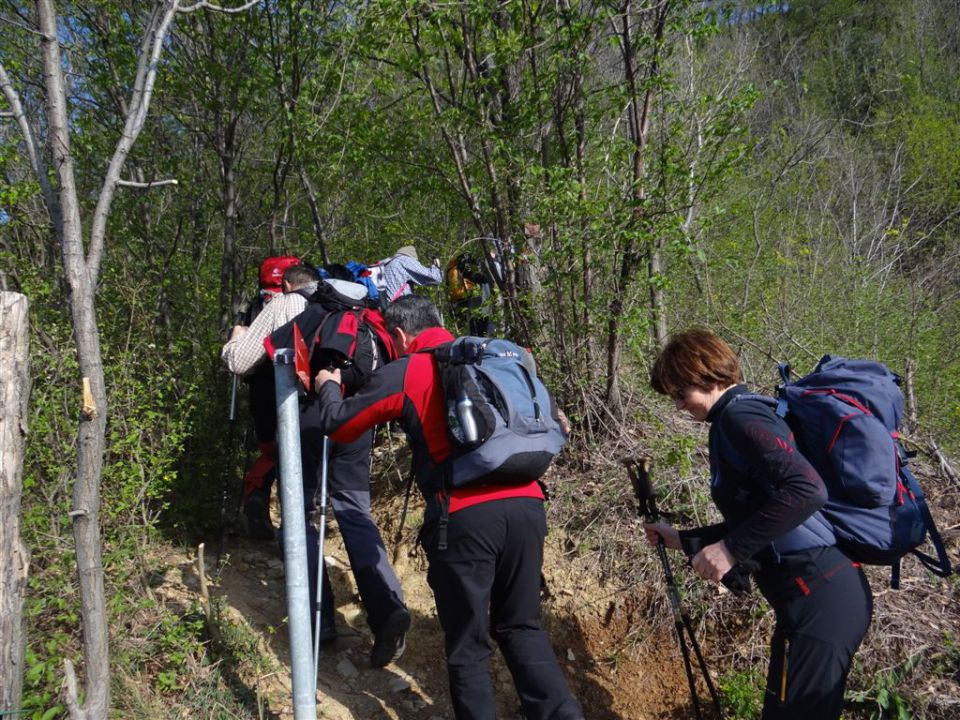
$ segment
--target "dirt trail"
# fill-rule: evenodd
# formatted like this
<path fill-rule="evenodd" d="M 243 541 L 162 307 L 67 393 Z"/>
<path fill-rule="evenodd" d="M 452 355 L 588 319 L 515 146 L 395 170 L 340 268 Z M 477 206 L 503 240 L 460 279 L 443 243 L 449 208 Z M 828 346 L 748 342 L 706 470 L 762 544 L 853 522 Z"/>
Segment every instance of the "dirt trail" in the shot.
<path fill-rule="evenodd" d="M 686 683 L 673 637 L 646 639 L 643 652 L 638 652 L 633 639 L 645 620 L 637 616 L 630 596 L 602 586 L 564 548 L 562 533 L 554 531 L 548 536 L 544 572 L 551 592 L 543 605 L 544 622 L 572 688 L 591 720 L 681 718 L 689 715 Z M 339 637 L 335 646 L 323 652 L 319 669 L 318 716 L 329 720 L 447 720 L 453 717 L 447 690 L 442 638 L 426 576 L 423 554 L 410 553 L 417 521 L 415 509 L 406 524 L 403 549 L 396 566 L 413 619 L 403 658 L 384 669 L 370 669 L 367 658 L 372 640 L 334 520 L 325 546 L 337 605 Z M 284 623 L 285 609 L 283 567 L 277 542 L 256 542 L 236 534 L 227 538 L 226 559 L 210 593 L 224 597 L 233 620 L 248 624 L 260 637 L 260 651 L 276 660 L 269 664 L 280 669 L 260 678 L 242 678 L 264 703 L 264 718 L 292 718 L 288 631 Z M 509 674 L 498 653 L 494 653 L 492 670 L 497 696 L 497 717 L 503 720 L 522 718 Z M 378 493 L 374 486 L 374 510 L 390 551 L 402 501 L 395 493 Z M 274 506 L 274 523 L 279 524 L 279 510 Z"/>

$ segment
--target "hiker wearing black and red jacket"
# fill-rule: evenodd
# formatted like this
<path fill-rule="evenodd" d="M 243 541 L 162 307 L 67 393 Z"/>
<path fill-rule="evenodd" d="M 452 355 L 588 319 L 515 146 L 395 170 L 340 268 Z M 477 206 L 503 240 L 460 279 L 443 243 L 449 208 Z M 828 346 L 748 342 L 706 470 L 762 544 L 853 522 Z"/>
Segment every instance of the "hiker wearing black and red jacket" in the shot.
<path fill-rule="evenodd" d="M 511 673 L 526 719 L 579 720 L 584 715 L 568 688 L 540 619 L 540 582 L 546 524 L 541 486 L 535 481 L 512 485 L 479 484 L 443 494 L 440 478 L 450 447 L 447 432 L 447 412 L 436 360 L 427 350 L 454 339 L 441 325 L 437 309 L 429 299 L 413 295 L 398 298 L 385 310 L 385 321 L 403 357 L 377 371 L 362 391 L 346 400 L 341 395 L 339 371 L 320 370 L 316 380 L 322 428 L 337 440 L 348 441 L 380 423 L 398 420 L 406 431 L 413 455 L 415 478 L 427 504 L 420 539 L 429 560 L 428 581 L 434 593 L 439 620 L 444 631 L 449 681 L 455 716 L 460 720 L 492 720 L 495 716 L 494 690 L 489 673 L 489 635 L 498 643 Z M 442 519 L 446 521 L 447 547 L 441 551 L 438 541 Z"/>
<path fill-rule="evenodd" d="M 846 680 L 852 659 L 868 628 L 872 614 L 872 594 L 862 569 L 837 548 L 833 530 L 818 511 L 828 499 L 823 480 L 797 449 L 791 429 L 768 404 L 748 394 L 735 353 L 723 340 L 704 330 L 693 330 L 673 336 L 658 358 L 650 375 L 653 389 L 674 399 L 677 409 L 686 411 L 696 420 L 710 423 L 709 443 L 711 494 L 724 522 L 681 532 L 664 523 L 645 524 L 648 542 L 655 544 L 660 537 L 668 548 L 681 549 L 690 559 L 695 573 L 705 580 L 744 587 L 749 572 L 776 615 L 762 716 L 763 720 L 839 719 Z"/>
<path fill-rule="evenodd" d="M 328 496 L 374 639 L 369 658 L 372 667 L 382 667 L 397 659 L 403 651 L 403 637 L 411 622 L 400 583 L 390 563 L 381 535 L 371 512 L 370 497 L 370 460 L 373 432 L 372 428 L 343 442 L 333 437 L 328 454 Z M 276 347 L 296 347 L 294 331 L 307 342 L 312 369 L 303 369 L 305 374 L 313 375 L 319 367 L 325 366 L 335 357 L 352 359 L 345 373 L 344 386 L 350 394 L 362 387 L 373 369 L 395 357 L 393 344 L 378 312 L 365 306 L 367 291 L 363 285 L 344 279 L 353 275 L 341 265 L 326 265 L 323 271 L 329 276 L 320 282 L 305 308 L 295 319 L 275 330 L 264 342 L 265 351 L 271 355 Z M 323 462 L 323 432 L 320 426 L 317 396 L 311 389 L 300 400 L 300 429 L 311 606 L 316 606 L 317 571 L 322 572 L 322 619 L 321 640 L 332 640 L 337 637 L 332 622 L 328 626 L 325 617 L 333 618 L 332 587 L 325 567 L 319 557 L 318 530 L 310 519 L 316 507 Z"/>

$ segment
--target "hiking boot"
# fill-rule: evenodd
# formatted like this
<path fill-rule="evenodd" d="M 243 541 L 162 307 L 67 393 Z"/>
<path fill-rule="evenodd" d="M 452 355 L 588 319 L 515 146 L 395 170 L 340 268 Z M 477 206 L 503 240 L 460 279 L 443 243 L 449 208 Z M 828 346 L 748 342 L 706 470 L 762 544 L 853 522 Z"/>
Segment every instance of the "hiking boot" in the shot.
<path fill-rule="evenodd" d="M 244 512 L 246 519 L 247 533 L 249 537 L 259 540 L 272 540 L 275 536 L 275 529 L 270 519 L 269 512 L 269 504 L 260 497 L 252 494 L 244 504 Z"/>
<path fill-rule="evenodd" d="M 398 608 L 391 613 L 376 634 L 373 647 L 370 654 L 370 665 L 374 668 L 381 668 L 399 659 L 405 650 L 405 635 L 411 625 L 411 618 L 409 612 L 403 608 Z"/>

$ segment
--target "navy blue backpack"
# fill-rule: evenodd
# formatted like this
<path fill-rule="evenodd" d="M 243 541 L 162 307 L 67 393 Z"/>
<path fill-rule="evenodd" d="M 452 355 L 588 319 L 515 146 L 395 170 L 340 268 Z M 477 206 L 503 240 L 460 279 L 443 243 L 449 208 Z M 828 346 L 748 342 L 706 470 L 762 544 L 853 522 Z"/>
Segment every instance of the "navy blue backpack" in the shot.
<path fill-rule="evenodd" d="M 899 377 L 881 363 L 825 355 L 811 373 L 792 382 L 789 365 L 779 365 L 783 383 L 777 390 L 777 413 L 787 421 L 795 435 L 798 448 L 824 479 L 829 498 L 821 512 L 833 527 L 839 545 L 852 559 L 867 564 L 892 566 L 891 587 L 899 586 L 899 563 L 904 554 L 913 553 L 927 569 L 944 578 L 953 571 L 921 489 L 907 465 L 907 454 L 900 441 L 898 432 L 904 403 Z M 937 554 L 935 558 L 918 551 L 928 535 Z"/>

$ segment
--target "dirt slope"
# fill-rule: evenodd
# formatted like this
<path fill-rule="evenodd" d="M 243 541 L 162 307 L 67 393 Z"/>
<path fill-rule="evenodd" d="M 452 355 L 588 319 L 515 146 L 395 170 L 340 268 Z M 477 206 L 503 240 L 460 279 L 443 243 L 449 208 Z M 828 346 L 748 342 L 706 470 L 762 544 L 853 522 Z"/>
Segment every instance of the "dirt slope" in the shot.
<path fill-rule="evenodd" d="M 566 675 L 590 720 L 676 718 L 689 715 L 689 697 L 674 637 L 648 638 L 638 648 L 635 636 L 637 621 L 628 596 L 601 585 L 570 556 L 563 553 L 564 539 L 556 530 L 548 538 L 545 566 L 550 595 L 544 604 L 544 619 Z M 341 638 L 321 659 L 318 698 L 319 716 L 331 720 L 370 719 L 435 720 L 453 718 L 448 696 L 441 634 L 426 576 L 424 557 L 412 549 L 415 517 L 407 521 L 406 537 L 396 567 L 414 620 L 403 658 L 384 669 L 370 669 L 366 660 L 372 641 L 334 522 L 324 551 L 331 565 Z M 224 596 L 234 620 L 246 623 L 261 636 L 261 651 L 274 657 L 279 671 L 243 679 L 263 700 L 265 718 L 292 718 L 288 636 L 285 621 L 283 568 L 276 542 L 254 542 L 239 535 L 228 538 L 227 559 L 211 592 Z M 492 667 L 497 695 L 497 716 L 503 720 L 522 718 L 508 672 L 496 652 Z M 375 486 L 375 511 L 391 550 L 401 504 L 400 497 L 377 498 Z"/>

